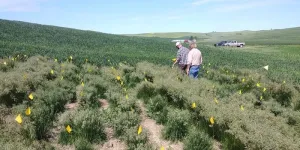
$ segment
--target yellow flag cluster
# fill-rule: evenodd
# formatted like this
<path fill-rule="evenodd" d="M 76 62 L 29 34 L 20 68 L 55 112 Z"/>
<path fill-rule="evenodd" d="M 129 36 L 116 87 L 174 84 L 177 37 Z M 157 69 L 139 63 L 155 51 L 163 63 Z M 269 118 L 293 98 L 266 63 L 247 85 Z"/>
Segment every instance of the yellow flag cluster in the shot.
<path fill-rule="evenodd" d="M 69 133 L 71 133 L 72 130 L 69 124 L 66 128 L 66 131 Z"/>
<path fill-rule="evenodd" d="M 139 126 L 138 131 L 138 135 L 141 134 L 142 130 L 142 126 Z"/>
<path fill-rule="evenodd" d="M 192 106 L 193 109 L 196 108 L 196 103 L 194 102 L 193 101 Z"/>

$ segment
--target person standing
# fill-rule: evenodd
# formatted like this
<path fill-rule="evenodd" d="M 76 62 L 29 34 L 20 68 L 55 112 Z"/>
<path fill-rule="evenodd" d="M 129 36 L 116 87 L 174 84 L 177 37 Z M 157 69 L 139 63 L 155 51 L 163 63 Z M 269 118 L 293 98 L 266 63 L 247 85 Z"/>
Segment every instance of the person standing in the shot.
<path fill-rule="evenodd" d="M 173 64 L 172 69 L 177 62 L 179 67 L 183 73 L 186 73 L 187 63 L 187 59 L 189 51 L 189 49 L 183 46 L 182 45 L 180 42 L 176 42 L 176 48 L 178 49 L 177 53 L 177 57 L 174 63 Z"/>
<path fill-rule="evenodd" d="M 191 43 L 190 44 L 190 50 L 188 54 L 187 64 L 187 68 L 186 72 L 190 77 L 194 78 L 198 78 L 198 75 L 200 70 L 200 66 L 202 63 L 202 55 L 199 49 L 197 49 L 197 44 L 193 42 Z"/>

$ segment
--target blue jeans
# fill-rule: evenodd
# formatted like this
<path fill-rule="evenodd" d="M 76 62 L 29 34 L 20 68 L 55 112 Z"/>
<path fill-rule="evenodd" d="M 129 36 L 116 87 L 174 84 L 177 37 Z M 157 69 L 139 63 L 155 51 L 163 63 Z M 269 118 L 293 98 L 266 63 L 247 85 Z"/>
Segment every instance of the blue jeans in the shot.
<path fill-rule="evenodd" d="M 200 66 L 191 66 L 189 72 L 189 76 L 193 78 L 198 78 L 199 70 L 200 70 Z"/>

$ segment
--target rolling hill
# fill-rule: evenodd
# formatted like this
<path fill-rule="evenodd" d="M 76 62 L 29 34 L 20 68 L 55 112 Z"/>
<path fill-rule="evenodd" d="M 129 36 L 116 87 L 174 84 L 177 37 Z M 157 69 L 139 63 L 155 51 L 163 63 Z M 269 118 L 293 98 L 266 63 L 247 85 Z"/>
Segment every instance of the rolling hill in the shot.
<path fill-rule="evenodd" d="M 176 49 L 169 39 L 151 38 L 131 37 L 88 31 L 80 30 L 44 25 L 22 22 L 16 21 L 0 20 L 0 57 L 22 54 L 26 54 L 30 56 L 38 54 L 56 58 L 61 61 L 72 55 L 74 59 L 74 62 L 84 62 L 87 58 L 91 63 L 100 64 L 107 64 L 107 60 L 111 59 L 117 62 L 126 61 L 129 63 L 135 63 L 141 60 L 146 60 L 150 62 L 155 62 L 168 63 L 175 53 Z"/>
<path fill-rule="evenodd" d="M 300 44 L 300 27 L 295 27 L 297 28 L 277 29 L 271 30 L 251 31 L 247 31 L 225 32 L 219 32 L 201 33 L 185 32 L 163 33 L 147 33 L 131 35 L 128 36 L 150 37 L 172 38 L 180 39 L 184 38 L 188 38 L 191 36 L 197 36 L 199 42 L 212 44 L 223 40 L 232 40 L 245 41 L 247 45 L 248 44 L 255 45 L 261 45 L 278 44 L 282 45 L 283 44 Z"/>

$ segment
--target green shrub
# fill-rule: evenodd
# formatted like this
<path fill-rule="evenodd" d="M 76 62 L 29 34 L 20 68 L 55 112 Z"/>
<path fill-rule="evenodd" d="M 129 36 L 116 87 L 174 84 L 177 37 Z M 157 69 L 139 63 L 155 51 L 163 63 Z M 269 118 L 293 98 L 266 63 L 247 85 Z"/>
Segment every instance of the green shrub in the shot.
<path fill-rule="evenodd" d="M 163 130 L 163 134 L 166 139 L 169 139 L 174 141 L 177 140 L 181 140 L 187 135 L 190 119 L 190 113 L 186 110 L 174 109 L 170 109 L 168 112 L 168 117 L 167 115 L 168 120 Z"/>
<path fill-rule="evenodd" d="M 212 141 L 210 137 L 204 132 L 200 130 L 202 129 L 198 129 L 194 127 L 195 128 L 190 128 L 190 130 L 188 134 L 184 140 L 184 149 L 187 150 L 211 150 L 212 148 Z"/>
<path fill-rule="evenodd" d="M 114 121 L 113 127 L 115 132 L 115 135 L 119 137 L 125 134 L 126 129 L 133 127 L 135 127 L 140 121 L 140 116 L 137 114 L 133 112 L 120 112 L 122 111 L 118 112 L 118 116 Z"/>
<path fill-rule="evenodd" d="M 156 90 L 155 86 L 151 83 L 147 82 L 143 82 L 137 86 L 137 98 L 148 99 L 156 95 Z"/>
<path fill-rule="evenodd" d="M 125 129 L 125 134 L 121 139 L 127 142 L 128 150 L 134 150 L 138 149 L 143 150 L 149 150 L 153 149 L 151 145 L 147 143 L 148 141 L 147 135 L 147 131 L 145 130 L 143 130 L 141 134 L 138 135 L 137 133 L 138 129 L 138 126 L 135 126 Z"/>
<path fill-rule="evenodd" d="M 75 143 L 75 149 L 78 150 L 93 150 L 92 144 L 85 139 L 84 138 L 80 138 L 76 140 Z"/>
<path fill-rule="evenodd" d="M 148 113 L 152 119 L 153 118 L 159 123 L 163 123 L 163 124 L 167 122 L 167 117 L 166 117 L 168 112 L 168 108 L 167 106 L 168 104 L 166 99 L 159 95 L 158 95 L 154 97 L 149 99 L 150 100 L 145 100 L 148 112 Z"/>
<path fill-rule="evenodd" d="M 89 110 L 88 109 L 84 110 L 78 111 L 76 113 L 72 114 L 66 122 L 65 121 L 64 127 L 67 127 L 69 124 L 72 130 L 70 134 L 65 130 L 63 130 L 60 134 L 59 142 L 63 144 L 73 144 L 76 140 L 77 139 L 81 138 L 91 143 L 97 143 L 102 142 L 106 140 L 106 136 L 104 130 L 104 123 L 103 121 L 101 112 L 99 110 L 93 109 Z"/>

